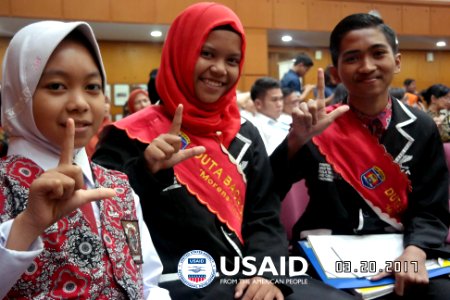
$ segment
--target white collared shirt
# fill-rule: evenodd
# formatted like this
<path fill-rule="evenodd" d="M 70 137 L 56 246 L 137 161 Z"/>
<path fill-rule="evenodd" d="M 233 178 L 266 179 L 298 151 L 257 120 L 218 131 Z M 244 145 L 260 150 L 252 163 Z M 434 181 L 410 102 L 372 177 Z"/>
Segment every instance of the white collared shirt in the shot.
<path fill-rule="evenodd" d="M 252 121 L 257 128 L 264 142 L 268 155 L 271 155 L 272 153 L 285 138 L 287 136 L 289 129 L 289 125 L 279 121 L 271 118 L 261 113 L 257 113 Z"/>

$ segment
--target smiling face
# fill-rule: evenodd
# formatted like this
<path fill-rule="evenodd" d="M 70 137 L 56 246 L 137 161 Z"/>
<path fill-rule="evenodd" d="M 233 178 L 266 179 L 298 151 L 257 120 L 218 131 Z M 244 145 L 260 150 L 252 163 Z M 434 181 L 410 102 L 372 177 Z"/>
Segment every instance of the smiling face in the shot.
<path fill-rule="evenodd" d="M 400 72 L 400 53 L 395 55 L 385 36 L 378 28 L 372 27 L 351 31 L 344 36 L 340 44 L 340 51 L 336 68 L 333 73 L 345 86 L 348 91 L 351 103 L 374 102 L 382 104 L 387 102 L 388 98 L 389 87 L 392 81 L 394 74 Z"/>
<path fill-rule="evenodd" d="M 144 94 L 138 94 L 135 99 L 134 102 L 134 111 L 136 112 L 143 109 L 151 104 L 149 97 Z"/>
<path fill-rule="evenodd" d="M 194 83 L 195 95 L 201 102 L 208 103 L 214 103 L 232 87 L 234 86 L 239 77 L 239 66 L 242 55 L 241 52 L 241 38 L 237 33 L 226 30 L 212 30 L 209 34 L 201 49 L 199 58 L 197 60 L 194 72 Z"/>
<path fill-rule="evenodd" d="M 76 148 L 84 147 L 97 131 L 104 116 L 104 109 L 105 97 L 102 91 L 102 79 L 98 67 L 88 49 L 80 42 L 69 39 L 60 43 L 51 56 L 43 72 L 33 97 L 33 114 L 36 125 L 40 132 L 53 144 L 60 145 L 65 134 L 65 126 L 68 118 L 73 118 L 75 122 L 75 139 L 74 144 Z"/>

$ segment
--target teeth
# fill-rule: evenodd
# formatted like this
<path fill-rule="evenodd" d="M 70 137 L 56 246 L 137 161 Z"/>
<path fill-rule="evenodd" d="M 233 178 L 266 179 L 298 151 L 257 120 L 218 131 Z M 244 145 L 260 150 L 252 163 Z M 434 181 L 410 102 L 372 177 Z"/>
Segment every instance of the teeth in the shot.
<path fill-rule="evenodd" d="M 206 79 L 203 81 L 208 85 L 210 85 L 216 87 L 221 87 L 223 84 L 221 82 L 213 81 Z"/>

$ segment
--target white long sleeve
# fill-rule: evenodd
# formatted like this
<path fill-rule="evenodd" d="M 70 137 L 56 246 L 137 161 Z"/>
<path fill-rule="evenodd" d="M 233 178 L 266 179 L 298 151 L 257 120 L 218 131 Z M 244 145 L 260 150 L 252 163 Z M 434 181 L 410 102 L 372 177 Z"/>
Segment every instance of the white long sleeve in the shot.
<path fill-rule="evenodd" d="M 4 297 L 15 284 L 17 281 L 27 269 L 33 261 L 43 250 L 43 243 L 40 237 L 33 242 L 28 251 L 16 251 L 5 248 L 6 242 L 9 235 L 13 220 L 8 221 L 0 224 L 0 299 L 3 299 Z"/>

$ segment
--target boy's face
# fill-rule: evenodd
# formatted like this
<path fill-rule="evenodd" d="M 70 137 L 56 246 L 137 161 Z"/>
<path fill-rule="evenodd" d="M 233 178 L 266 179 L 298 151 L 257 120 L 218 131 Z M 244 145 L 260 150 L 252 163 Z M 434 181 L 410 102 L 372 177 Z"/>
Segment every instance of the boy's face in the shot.
<path fill-rule="evenodd" d="M 223 30 L 212 30 L 209 34 L 200 52 L 200 55 L 196 63 L 194 73 L 194 87 L 197 98 L 204 103 L 214 103 L 234 86 L 239 77 L 240 63 L 242 55 L 241 51 L 242 43 L 241 38 L 238 34 L 231 31 Z"/>
<path fill-rule="evenodd" d="M 332 69 L 333 74 L 344 84 L 348 91 L 351 100 L 374 100 L 380 97 L 387 98 L 389 87 L 392 81 L 394 74 L 400 72 L 400 54 L 394 54 L 384 34 L 378 28 L 366 28 L 348 32 L 341 41 L 337 67 Z"/>
<path fill-rule="evenodd" d="M 68 118 L 73 118 L 75 123 L 75 137 L 74 144 L 75 148 L 84 147 L 97 131 L 104 117 L 105 96 L 102 91 L 102 79 L 98 68 L 91 54 L 80 42 L 65 39 L 55 50 L 48 61 L 33 97 L 33 114 L 36 125 L 40 132 L 53 144 L 60 145 L 65 135 L 65 127 Z"/>
<path fill-rule="evenodd" d="M 255 105 L 258 112 L 267 116 L 275 120 L 279 118 L 283 110 L 283 96 L 282 92 L 280 88 L 274 88 L 266 91 L 264 99 L 258 99 L 260 98 L 255 99 Z"/>

